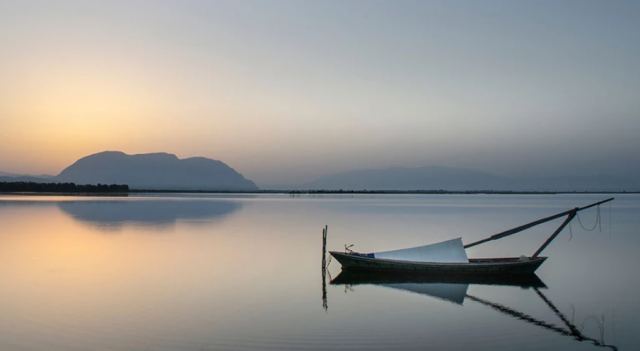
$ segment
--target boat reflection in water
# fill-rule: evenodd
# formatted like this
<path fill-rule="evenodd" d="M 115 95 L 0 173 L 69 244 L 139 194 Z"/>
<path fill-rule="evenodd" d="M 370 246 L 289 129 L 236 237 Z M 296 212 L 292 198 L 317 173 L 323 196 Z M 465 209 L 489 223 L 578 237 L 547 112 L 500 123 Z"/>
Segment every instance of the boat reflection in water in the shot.
<path fill-rule="evenodd" d="M 592 338 L 583 334 L 551 301 L 541 290 L 547 288 L 543 281 L 535 274 L 510 277 L 501 276 L 487 277 L 459 276 L 430 276 L 411 274 L 397 274 L 374 272 L 343 270 L 338 276 L 330 281 L 330 285 L 342 285 L 349 288 L 355 285 L 376 285 L 432 297 L 461 305 L 468 300 L 481 304 L 503 314 L 558 334 L 570 337 L 580 342 L 589 342 L 596 346 L 617 350 L 616 346 L 606 344 L 602 332 L 599 339 Z M 550 310 L 562 321 L 562 326 L 534 318 L 511 307 L 503 305 L 485 298 L 472 295 L 468 293 L 468 287 L 473 284 L 478 285 L 510 286 L 533 290 Z M 323 306 L 327 308 L 326 290 L 323 285 Z"/>

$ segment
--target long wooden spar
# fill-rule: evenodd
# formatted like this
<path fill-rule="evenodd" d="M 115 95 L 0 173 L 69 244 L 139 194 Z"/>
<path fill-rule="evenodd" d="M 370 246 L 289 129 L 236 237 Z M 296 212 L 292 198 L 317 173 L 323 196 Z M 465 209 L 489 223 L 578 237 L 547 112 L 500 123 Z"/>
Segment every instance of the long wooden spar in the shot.
<path fill-rule="evenodd" d="M 495 240 L 518 233 L 535 226 L 566 216 L 567 218 L 533 255 L 533 257 L 537 257 L 542 251 L 560 232 L 576 215 L 580 211 L 614 200 L 613 197 L 582 207 L 578 207 L 544 218 L 516 227 L 493 235 L 487 238 L 473 242 L 464 246 L 464 248 L 468 248 L 490 241 Z"/>

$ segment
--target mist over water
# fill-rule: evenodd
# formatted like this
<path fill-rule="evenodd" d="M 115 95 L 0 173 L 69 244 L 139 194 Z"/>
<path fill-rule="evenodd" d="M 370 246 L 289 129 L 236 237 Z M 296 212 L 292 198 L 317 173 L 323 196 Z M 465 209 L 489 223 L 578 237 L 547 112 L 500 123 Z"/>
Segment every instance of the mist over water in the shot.
<path fill-rule="evenodd" d="M 284 195 L 175 195 L 168 196 L 82 197 L 0 196 L 0 310 L 0 350 L 254 350 L 397 349 L 590 350 L 613 344 L 621 350 L 634 350 L 639 342 L 637 317 L 640 307 L 637 302 L 639 257 L 640 195 L 616 195 L 615 201 L 600 208 L 600 223 L 596 222 L 597 209 L 585 211 L 543 252 L 549 258 L 537 272 L 539 282 L 388 281 L 341 275 L 338 262 L 330 262 L 324 302 L 321 274 L 321 228 L 328 224 L 328 249 L 342 250 L 345 244 L 355 244 L 354 249 L 365 252 L 420 245 L 461 236 L 466 243 L 551 214 L 604 199 L 607 195 L 376 195 L 291 197 Z M 495 257 L 531 255 L 562 220 L 468 250 L 469 257 Z M 574 326 L 587 340 L 560 332 Z M 545 299 L 558 309 L 554 312 Z"/>

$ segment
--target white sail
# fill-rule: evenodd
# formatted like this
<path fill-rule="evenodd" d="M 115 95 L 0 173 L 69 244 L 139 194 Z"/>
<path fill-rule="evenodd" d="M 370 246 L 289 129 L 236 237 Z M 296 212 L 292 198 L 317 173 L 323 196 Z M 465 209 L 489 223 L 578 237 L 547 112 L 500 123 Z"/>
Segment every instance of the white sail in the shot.
<path fill-rule="evenodd" d="M 469 263 L 461 238 L 457 238 L 438 243 L 422 246 L 404 249 L 380 252 L 373 253 L 375 258 L 409 261 L 424 262 L 459 263 Z"/>

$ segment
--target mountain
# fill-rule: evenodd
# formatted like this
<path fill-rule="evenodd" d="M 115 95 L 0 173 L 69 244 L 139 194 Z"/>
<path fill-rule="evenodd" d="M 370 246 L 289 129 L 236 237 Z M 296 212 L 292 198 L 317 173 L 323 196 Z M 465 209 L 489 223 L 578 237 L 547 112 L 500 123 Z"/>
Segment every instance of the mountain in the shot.
<path fill-rule="evenodd" d="M 180 159 L 171 153 L 154 153 L 130 155 L 117 151 L 106 151 L 87 156 L 78 160 L 52 179 L 58 182 L 73 182 L 79 184 L 127 184 L 132 189 L 179 190 L 206 190 L 243 191 L 258 190 L 255 184 L 221 161 L 200 157 Z"/>
<path fill-rule="evenodd" d="M 298 187 L 302 189 L 349 190 L 448 190 L 452 191 L 475 190 L 539 191 L 636 191 L 640 189 L 640 182 L 637 178 L 605 175 L 582 176 L 518 177 L 501 176 L 474 170 L 458 168 L 430 166 L 425 167 L 410 168 L 398 167 L 379 169 L 356 170 L 324 176 Z"/>
<path fill-rule="evenodd" d="M 470 169 L 432 166 L 415 168 L 399 167 L 357 170 L 324 176 L 313 181 L 294 186 L 289 185 L 269 186 L 270 189 L 329 190 L 438 190 L 461 191 L 469 190 L 528 191 L 640 191 L 640 176 L 592 175 L 571 176 L 515 177 L 498 175 Z M 115 151 L 107 151 L 84 157 L 65 169 L 57 176 L 34 176 L 0 173 L 0 181 L 65 182 L 73 182 L 79 184 L 128 184 L 131 189 L 180 190 L 195 190 L 250 191 L 259 189 L 255 184 L 222 162 L 201 157 L 181 159 L 172 154 L 158 153 L 131 155 Z"/>

